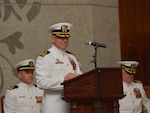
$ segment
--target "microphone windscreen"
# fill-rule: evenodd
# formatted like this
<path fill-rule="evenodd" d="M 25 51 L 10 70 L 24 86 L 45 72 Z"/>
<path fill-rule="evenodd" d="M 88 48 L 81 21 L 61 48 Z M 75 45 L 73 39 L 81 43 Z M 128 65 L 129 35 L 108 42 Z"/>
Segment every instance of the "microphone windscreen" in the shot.
<path fill-rule="evenodd" d="M 91 41 L 86 40 L 85 43 L 87 45 L 91 45 L 90 41 L 91 43 Z"/>

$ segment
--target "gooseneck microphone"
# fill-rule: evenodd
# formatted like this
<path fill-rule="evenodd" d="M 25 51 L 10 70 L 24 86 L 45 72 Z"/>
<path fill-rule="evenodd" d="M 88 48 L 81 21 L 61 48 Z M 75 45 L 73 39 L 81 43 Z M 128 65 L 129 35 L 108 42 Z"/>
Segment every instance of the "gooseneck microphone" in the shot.
<path fill-rule="evenodd" d="M 86 40 L 85 43 L 86 45 L 90 45 L 95 47 L 99 47 L 106 48 L 106 44 L 101 44 L 97 42 L 94 42 Z"/>

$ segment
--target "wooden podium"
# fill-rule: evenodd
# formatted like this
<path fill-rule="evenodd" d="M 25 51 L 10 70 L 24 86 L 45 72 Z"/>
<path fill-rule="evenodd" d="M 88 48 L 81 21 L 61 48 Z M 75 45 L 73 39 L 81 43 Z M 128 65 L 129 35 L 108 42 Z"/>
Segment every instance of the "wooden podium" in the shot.
<path fill-rule="evenodd" d="M 70 107 L 71 113 L 119 113 L 119 110 L 118 99 L 120 99 L 124 97 L 123 92 L 122 80 L 121 69 L 119 68 L 98 68 L 93 70 L 92 70 L 80 76 L 70 80 L 64 82 L 64 83 L 61 84 L 64 85 L 64 97 L 63 97 L 65 101 L 70 102 Z M 98 96 L 97 93 L 97 89 L 98 91 Z"/>

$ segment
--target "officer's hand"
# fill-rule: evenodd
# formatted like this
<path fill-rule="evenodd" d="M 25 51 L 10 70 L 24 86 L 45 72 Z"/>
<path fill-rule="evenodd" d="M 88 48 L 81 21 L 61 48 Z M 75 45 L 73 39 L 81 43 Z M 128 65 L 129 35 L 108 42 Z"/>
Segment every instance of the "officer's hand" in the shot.
<path fill-rule="evenodd" d="M 65 76 L 64 80 L 66 80 L 64 81 L 72 79 L 79 76 L 79 74 L 69 73 Z"/>

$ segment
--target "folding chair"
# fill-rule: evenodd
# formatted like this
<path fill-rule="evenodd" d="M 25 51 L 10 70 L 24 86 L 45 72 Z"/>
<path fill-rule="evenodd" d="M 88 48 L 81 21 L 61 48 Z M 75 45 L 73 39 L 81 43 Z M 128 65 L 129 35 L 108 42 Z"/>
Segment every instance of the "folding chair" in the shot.
<path fill-rule="evenodd" d="M 5 96 L 0 96 L 1 106 L 1 113 L 4 113 L 3 104 L 4 104 L 4 100 Z"/>
<path fill-rule="evenodd" d="M 150 99 L 150 86 L 144 86 L 145 91 L 148 98 Z"/>

